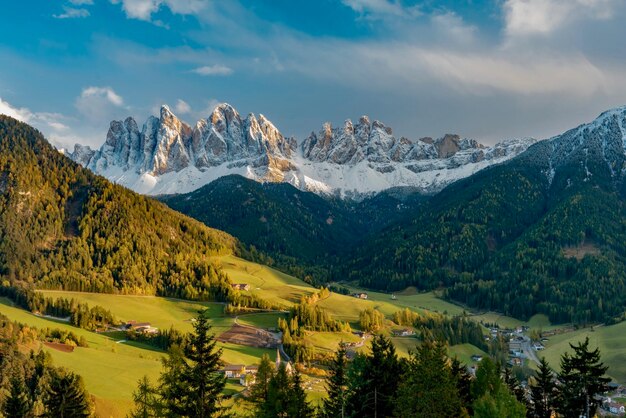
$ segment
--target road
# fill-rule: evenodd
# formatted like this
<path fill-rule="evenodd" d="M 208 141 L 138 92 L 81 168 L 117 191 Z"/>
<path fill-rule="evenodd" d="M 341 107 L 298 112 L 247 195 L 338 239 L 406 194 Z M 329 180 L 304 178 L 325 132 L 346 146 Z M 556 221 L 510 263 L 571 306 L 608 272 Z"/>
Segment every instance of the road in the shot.
<path fill-rule="evenodd" d="M 540 361 L 535 350 L 532 348 L 531 339 L 527 336 L 523 336 L 524 340 L 521 345 L 522 352 L 525 354 L 528 359 L 533 361 L 538 364 Z"/>

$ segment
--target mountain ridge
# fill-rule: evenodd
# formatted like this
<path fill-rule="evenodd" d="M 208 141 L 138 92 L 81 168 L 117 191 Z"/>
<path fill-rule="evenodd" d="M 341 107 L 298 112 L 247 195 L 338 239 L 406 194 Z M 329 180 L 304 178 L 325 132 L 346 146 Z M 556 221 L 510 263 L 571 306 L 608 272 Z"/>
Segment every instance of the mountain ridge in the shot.
<path fill-rule="evenodd" d="M 262 113 L 258 118 L 252 113 L 244 118 L 230 105 L 222 104 L 217 106 L 208 118 L 199 120 L 193 127 L 179 120 L 166 105 L 162 106 L 159 118 L 149 117 L 140 132 L 135 119 L 112 121 L 105 142 L 99 150 L 77 144 L 69 157 L 98 174 L 141 193 L 154 195 L 190 192 L 224 175 L 237 174 L 261 182 L 285 182 L 305 191 L 358 199 L 392 188 L 412 187 L 425 194 L 435 193 L 451 183 L 493 164 L 505 161 L 522 152 L 536 140 L 530 138 L 505 141 L 488 148 L 473 140 L 449 134 L 436 139 L 426 137 L 414 140 L 403 137 L 395 138 L 392 129 L 363 115 L 355 125 L 348 119 L 341 128 L 325 123 L 319 132 L 313 132 L 299 144 L 295 138 L 286 138 Z"/>

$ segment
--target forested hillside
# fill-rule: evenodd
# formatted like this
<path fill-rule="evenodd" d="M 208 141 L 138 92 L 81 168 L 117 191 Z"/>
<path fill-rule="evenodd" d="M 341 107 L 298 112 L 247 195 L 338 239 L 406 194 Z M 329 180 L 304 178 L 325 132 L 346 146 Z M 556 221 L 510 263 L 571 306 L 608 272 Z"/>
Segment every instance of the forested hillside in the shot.
<path fill-rule="evenodd" d="M 411 285 L 424 289 L 446 287 L 448 297 L 477 308 L 498 310 L 519 318 L 527 318 L 536 313 L 545 313 L 555 322 L 612 321 L 622 319 L 625 306 L 622 295 L 626 288 L 626 209 L 623 193 L 622 163 L 610 160 L 608 141 L 614 136 L 580 128 L 549 142 L 538 143 L 512 162 L 485 170 L 446 189 L 434 198 L 409 222 L 399 223 L 357 250 L 354 259 L 346 266 L 345 275 L 367 287 L 395 290 Z M 568 145 L 568 153 L 558 154 L 554 151 Z"/>
<path fill-rule="evenodd" d="M 106 292 L 171 295 L 194 299 L 225 299 L 231 291 L 227 277 L 206 261 L 208 256 L 236 251 L 237 241 L 227 234 L 207 227 L 169 209 L 165 205 L 115 185 L 76 164 L 53 149 L 38 131 L 9 117 L 0 115 L 0 278 L 11 283 L 31 283 L 43 288 Z"/>

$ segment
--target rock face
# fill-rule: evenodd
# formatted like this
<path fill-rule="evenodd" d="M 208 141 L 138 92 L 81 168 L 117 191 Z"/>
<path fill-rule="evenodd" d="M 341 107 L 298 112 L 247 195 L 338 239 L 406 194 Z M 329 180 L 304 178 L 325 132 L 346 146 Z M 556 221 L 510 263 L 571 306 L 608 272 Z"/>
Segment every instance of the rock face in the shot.
<path fill-rule="evenodd" d="M 467 176 L 492 164 L 504 161 L 524 151 L 534 140 L 530 139 L 504 142 L 488 148 L 472 140 L 448 134 L 438 139 L 424 138 L 413 140 L 404 137 L 396 138 L 391 128 L 378 121 L 371 122 L 367 116 L 361 117 L 356 125 L 347 119 L 342 127 L 336 128 L 326 122 L 318 133 L 312 132 L 299 146 L 294 138 L 286 138 L 265 116 L 250 114 L 244 118 L 229 104 L 220 104 L 209 117 L 197 122 L 193 127 L 178 119 L 166 105 L 161 108 L 159 117 L 150 116 L 140 131 L 134 118 L 111 122 L 105 143 L 96 152 L 85 146 L 77 145 L 70 157 L 93 171 L 139 192 L 149 194 L 166 194 L 190 192 L 224 175 L 237 174 L 260 181 L 288 182 L 303 190 L 356 198 L 394 187 L 413 187 L 425 193 L 434 193 L 454 181 Z"/>

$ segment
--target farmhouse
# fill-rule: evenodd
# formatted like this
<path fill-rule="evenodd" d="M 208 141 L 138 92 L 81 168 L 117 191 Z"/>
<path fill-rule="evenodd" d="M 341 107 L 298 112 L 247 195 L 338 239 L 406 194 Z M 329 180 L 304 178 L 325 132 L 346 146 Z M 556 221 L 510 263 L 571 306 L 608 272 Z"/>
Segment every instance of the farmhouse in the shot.
<path fill-rule="evenodd" d="M 610 402 L 607 406 L 608 411 L 614 414 L 622 414 L 626 413 L 626 410 L 624 406 L 618 403 L 614 402 Z"/>
<path fill-rule="evenodd" d="M 394 330 L 393 333 L 394 336 L 399 336 L 403 337 L 410 336 L 414 335 L 416 333 L 414 331 L 407 328 L 400 330 Z"/>
<path fill-rule="evenodd" d="M 234 290 L 238 290 L 249 291 L 250 289 L 250 285 L 247 283 L 234 283 L 230 285 Z"/>
<path fill-rule="evenodd" d="M 471 356 L 472 361 L 478 362 L 482 361 L 483 358 L 482 355 L 475 354 Z"/>
<path fill-rule="evenodd" d="M 247 376 L 245 375 L 250 375 L 254 376 L 258 371 L 258 366 L 254 365 L 247 366 L 240 364 L 235 364 L 233 365 L 228 365 L 224 367 L 221 371 L 228 378 L 241 378 Z"/>
<path fill-rule="evenodd" d="M 368 299 L 368 294 L 364 292 L 356 292 L 358 293 L 353 293 L 352 296 L 356 298 L 363 299 Z"/>

